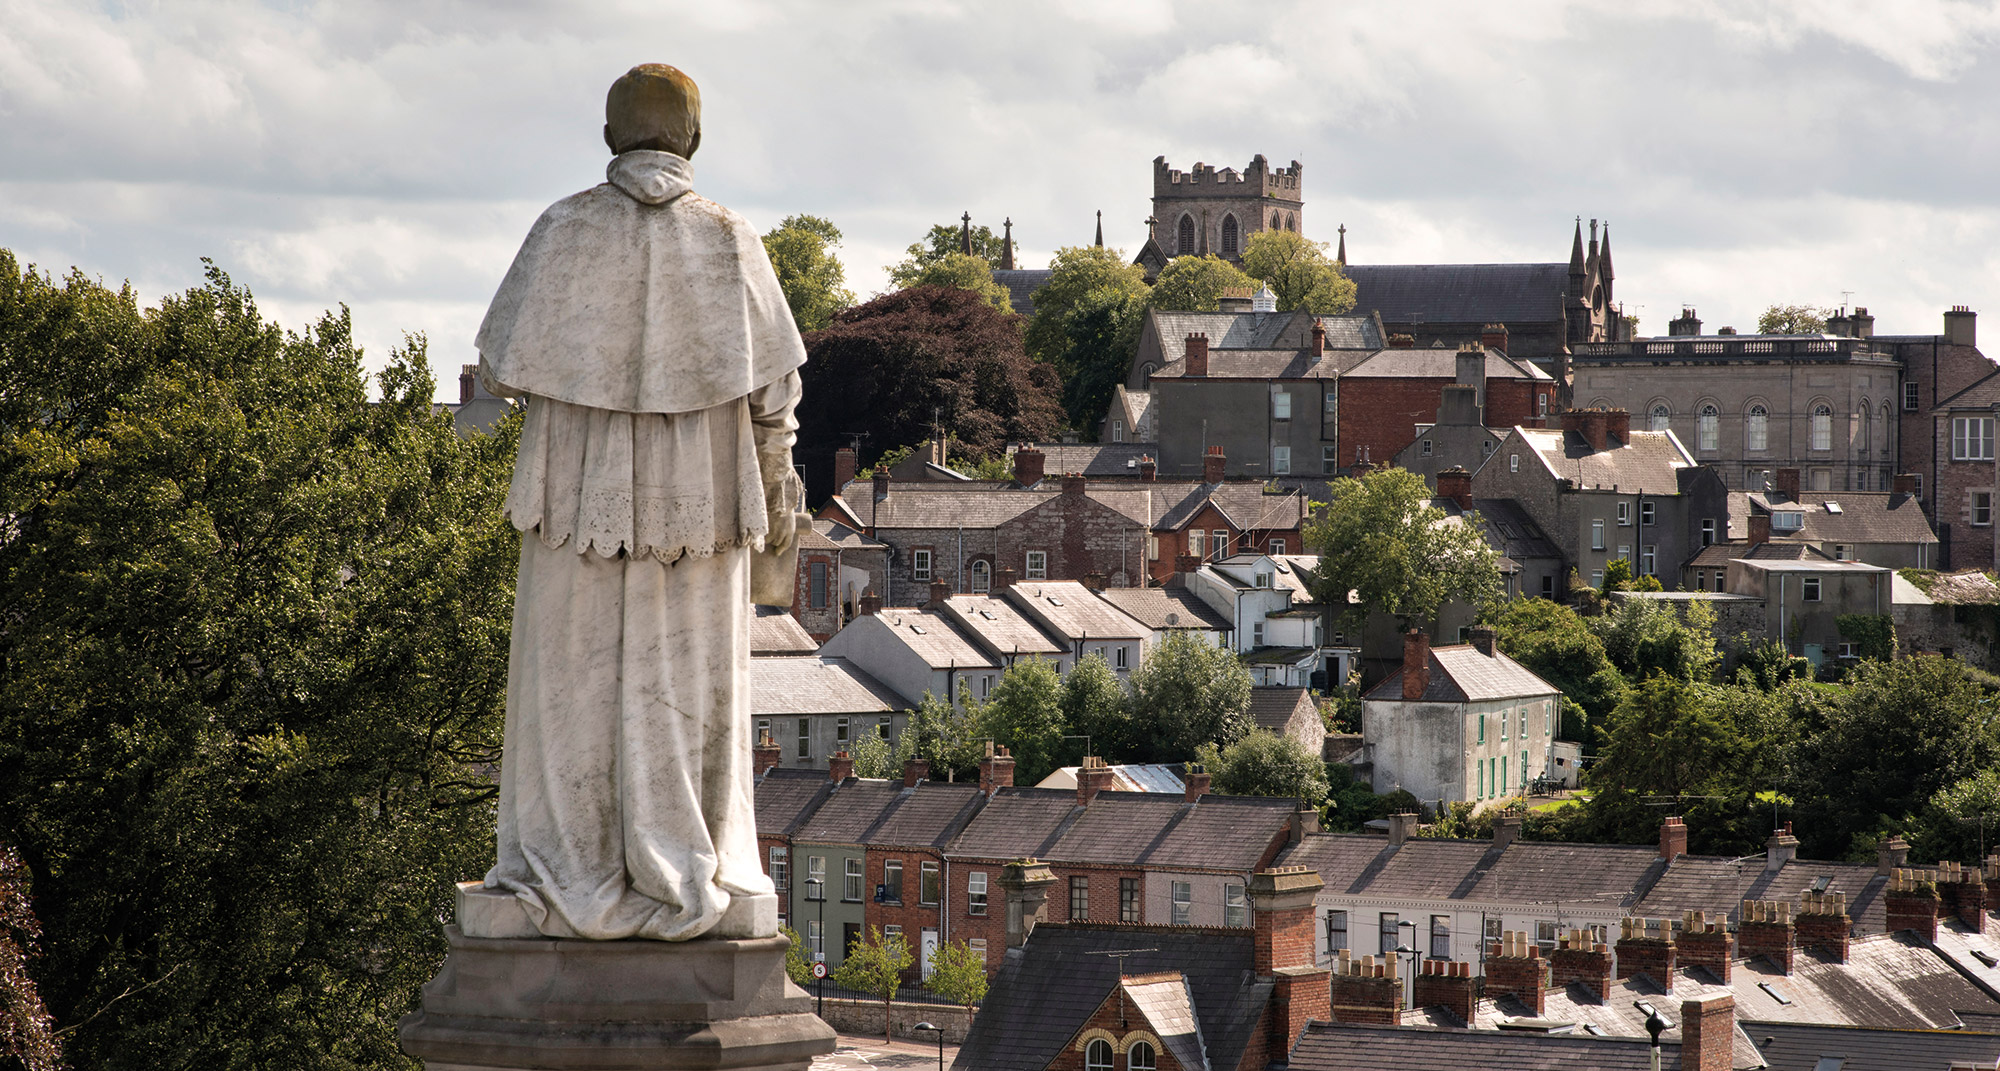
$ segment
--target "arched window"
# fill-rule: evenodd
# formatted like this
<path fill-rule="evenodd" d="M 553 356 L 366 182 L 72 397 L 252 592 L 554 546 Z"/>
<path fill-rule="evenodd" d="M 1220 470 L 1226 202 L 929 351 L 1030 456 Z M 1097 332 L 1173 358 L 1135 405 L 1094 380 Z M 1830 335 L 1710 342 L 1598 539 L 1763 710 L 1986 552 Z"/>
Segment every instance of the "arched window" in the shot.
<path fill-rule="evenodd" d="M 976 560 L 970 565 L 971 591 L 976 594 L 984 594 L 990 591 L 990 564 L 983 560 Z"/>
<path fill-rule="evenodd" d="M 1142 1041 L 1132 1042 L 1127 1051 L 1127 1071 L 1156 1071 L 1156 1055 L 1152 1044 Z"/>
<path fill-rule="evenodd" d="M 1086 1071 L 1113 1071 L 1113 1049 L 1110 1043 L 1102 1038 L 1091 1040 L 1086 1047 L 1084 1065 Z"/>
<path fill-rule="evenodd" d="M 1177 247 L 1177 255 L 1189 255 L 1194 253 L 1196 249 L 1196 238 L 1195 223 L 1191 216 L 1184 214 L 1181 219 L 1178 226 Z"/>
<path fill-rule="evenodd" d="M 1880 452 L 1885 456 L 1890 452 L 1891 420 L 1890 406 L 1886 403 L 1881 407 L 1880 426 L 1877 441 Z"/>
<path fill-rule="evenodd" d="M 1156 370 L 1155 365 L 1151 362 L 1146 362 L 1141 367 L 1141 383 L 1142 387 L 1150 387 L 1150 377 Z"/>
<path fill-rule="evenodd" d="M 1719 449 L 1719 411 L 1715 405 L 1707 404 L 1700 409 L 1698 421 L 1698 449 L 1704 451 L 1714 451 Z"/>
<path fill-rule="evenodd" d="M 1286 218 L 1286 229 L 1292 231 L 1296 232 L 1297 228 L 1296 218 L 1295 214 L 1287 213 Z"/>
<path fill-rule="evenodd" d="M 1749 409 L 1746 419 L 1746 449 L 1750 451 L 1763 451 L 1768 449 L 1768 411 L 1763 405 L 1754 405 Z"/>
<path fill-rule="evenodd" d="M 1239 230 L 1236 218 L 1232 213 L 1224 216 L 1221 226 L 1221 249 L 1224 255 L 1232 255 L 1238 253 L 1239 237 Z"/>
<path fill-rule="evenodd" d="M 1657 404 L 1652 409 L 1649 415 L 1648 430 L 1654 432 L 1663 432 L 1669 430 L 1670 422 L 1670 410 L 1665 404 Z"/>
<path fill-rule="evenodd" d="M 1270 226 L 1272 230 L 1282 229 L 1282 219 L 1280 214 L 1274 211 L 1271 220 Z"/>
<path fill-rule="evenodd" d="M 1813 409 L 1810 426 L 1811 449 L 1817 451 L 1826 451 L 1831 449 L 1832 426 L 1832 412 L 1828 405 L 1820 404 Z"/>
<path fill-rule="evenodd" d="M 1859 428 L 1858 440 L 1861 453 L 1865 456 L 1872 443 L 1872 407 L 1864 401 L 1858 408 Z"/>

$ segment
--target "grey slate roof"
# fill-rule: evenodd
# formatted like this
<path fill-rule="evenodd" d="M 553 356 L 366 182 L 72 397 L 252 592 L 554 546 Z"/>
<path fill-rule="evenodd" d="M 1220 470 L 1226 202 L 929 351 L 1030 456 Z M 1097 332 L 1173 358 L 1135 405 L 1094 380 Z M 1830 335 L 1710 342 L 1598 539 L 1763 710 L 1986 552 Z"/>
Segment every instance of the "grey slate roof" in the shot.
<path fill-rule="evenodd" d="M 1178 793 L 1100 792 L 1087 808 L 1080 808 L 1057 841 L 1039 857 L 1049 861 L 1139 866 L 1175 870 L 1248 872 L 1256 869 L 1275 839 L 1284 835 L 1297 804 L 1291 799 L 1206 795 L 1191 805 Z"/>
<path fill-rule="evenodd" d="M 1048 282 L 1053 273 L 1051 269 L 996 269 L 991 272 L 993 280 L 1008 289 L 1010 302 L 1013 312 L 1023 316 L 1032 316 L 1034 311 L 1032 297 L 1033 293 Z"/>
<path fill-rule="evenodd" d="M 1003 657 L 1035 655 L 1053 656 L 1067 652 L 1067 647 L 1051 638 L 1004 597 L 979 595 L 954 595 L 947 600 L 947 609 L 963 630 L 996 655 Z"/>
<path fill-rule="evenodd" d="M 933 669 L 999 668 L 997 662 L 958 632 L 948 618 L 941 613 L 911 608 L 885 608 L 877 615 L 881 625 Z"/>
<path fill-rule="evenodd" d="M 1300 349 L 1250 349 L 1210 351 L 1205 379 L 1294 380 L 1331 379 L 1344 374 L 1367 359 L 1371 351 L 1360 349 L 1342 350 L 1329 347 L 1322 356 L 1315 358 Z M 1152 374 L 1154 379 L 1173 379 L 1187 377 L 1185 359 L 1167 363 Z"/>
<path fill-rule="evenodd" d="M 887 499 L 876 501 L 870 481 L 853 481 L 828 503 L 853 517 L 856 523 L 882 531 L 903 528 L 995 528 L 1053 499 L 1061 492 L 1053 468 L 1049 476 L 1031 489 L 994 481 L 893 481 Z M 1262 481 L 1231 480 L 1215 485 L 1192 480 L 1163 480 L 1152 482 L 1103 480 L 1088 484 L 1085 495 L 1142 527 L 1173 530 L 1183 524 L 1211 500 L 1241 529 L 1294 528 L 1306 517 L 1306 496 L 1295 490 L 1266 495 Z"/>
<path fill-rule="evenodd" d="M 1276 865 L 1304 865 L 1316 871 L 1331 892 L 1360 896 L 1486 902 L 1538 902 L 1631 905 L 1664 867 L 1655 848 L 1640 846 L 1518 841 L 1498 850 L 1488 841 L 1415 837 L 1393 850 L 1382 837 L 1348 834 L 1311 834 L 1281 855 Z"/>
<path fill-rule="evenodd" d="M 977 784 L 924 781 L 906 790 L 900 780 L 847 778 L 794 833 L 796 841 L 911 848 L 941 848 L 962 830 L 976 809 L 980 794 Z"/>
<path fill-rule="evenodd" d="M 951 848 L 950 856 L 967 858 L 1009 860 L 1026 856 L 1040 858 L 1054 843 L 1063 826 L 1077 808 L 1075 791 L 1024 787 L 1011 787 L 996 790 L 980 813 L 974 817 Z"/>
<path fill-rule="evenodd" d="M 1379 312 L 1384 322 L 1461 324 L 1559 322 L 1563 320 L 1562 297 L 1569 285 L 1567 263 L 1493 264 L 1346 265 L 1345 274 L 1357 284 L 1357 312 Z"/>
<path fill-rule="evenodd" d="M 1888 880 L 1876 874 L 1874 865 L 1805 860 L 1791 860 L 1776 871 L 1766 871 L 1767 856 L 1761 854 L 1740 859 L 1706 856 L 1680 856 L 1633 908 L 1632 914 L 1648 917 L 1680 918 L 1686 911 L 1701 910 L 1735 918 L 1743 899 L 1783 899 L 1798 903 L 1802 891 L 1811 888 L 1821 876 L 1830 880 L 1826 891 L 1845 893 L 1856 933 L 1880 933 L 1886 923 L 1882 892 Z"/>
<path fill-rule="evenodd" d="M 1454 379 L 1457 374 L 1457 350 L 1433 347 L 1385 348 L 1363 360 L 1344 375 L 1359 378 L 1429 378 Z M 1552 381 L 1552 377 L 1529 362 L 1513 360 L 1496 350 L 1488 348 L 1484 350 L 1486 377 L 1490 379 Z"/>
<path fill-rule="evenodd" d="M 1725 567 L 1733 560 L 1798 561 L 1805 560 L 1830 561 L 1835 560 L 1812 544 L 1787 540 L 1773 540 L 1753 545 L 1741 540 L 1731 540 L 1712 544 L 1701 549 L 1688 563 L 1691 567 Z"/>
<path fill-rule="evenodd" d="M 1021 581 L 1007 591 L 1007 599 L 1017 606 L 1024 607 L 1028 616 L 1040 622 L 1057 636 L 1071 641 L 1094 640 L 1141 639 L 1146 631 L 1139 624 L 1096 596 L 1090 589 L 1076 581 Z"/>
<path fill-rule="evenodd" d="M 1317 718 L 1317 711 L 1306 688 L 1282 686 L 1254 686 L 1252 690 L 1249 712 L 1259 727 L 1282 734 L 1295 716 L 1302 715 Z"/>
<path fill-rule="evenodd" d="M 966 1071 L 1043 1071 L 1120 982 L 1120 965 L 1129 977 L 1169 972 L 1184 974 L 1210 1068 L 1236 1069 L 1271 996 L 1272 982 L 1255 978 L 1252 931 L 1135 925 L 1101 925 L 1047 922 L 1037 926 L 1024 949 L 1010 951 L 952 1067 Z M 1134 948 L 1152 949 L 1119 959 L 1089 953 Z"/>
<path fill-rule="evenodd" d="M 1429 680 L 1422 702 L 1473 702 L 1554 694 L 1559 690 L 1498 649 L 1489 657 L 1470 644 L 1430 648 Z M 1400 667 L 1363 697 L 1370 700 L 1400 701 L 1403 697 L 1402 682 L 1404 670 Z"/>
<path fill-rule="evenodd" d="M 1436 1071 L 1453 1068 L 1477 1068 L 1486 1071 L 1645 1071 L 1652 1065 L 1648 1040 L 1584 1035 L 1442 1029 L 1428 1026 L 1384 1026 L 1312 1021 L 1290 1053 L 1290 1071 Z M 1662 1044 L 1662 1071 L 1677 1071 L 1682 1067 L 1679 1044 Z"/>
<path fill-rule="evenodd" d="M 1202 629 L 1224 632 L 1231 631 L 1233 627 L 1230 621 L 1197 596 L 1183 588 L 1107 588 L 1100 596 L 1148 628 L 1156 630 L 1183 629 Z"/>
<path fill-rule="evenodd" d="M 1139 478 L 1138 459 L 1143 456 L 1158 456 L 1157 444 L 1137 442 L 1119 443 L 1040 443 L 1033 447 L 1044 454 L 1045 479 L 1065 474 L 1080 473 L 1091 478 Z"/>
<path fill-rule="evenodd" d="M 1472 502 L 1473 509 L 1482 519 L 1487 540 L 1500 554 L 1517 562 L 1534 559 L 1561 558 L 1561 552 L 1544 534 L 1519 503 L 1512 499 L 1474 498 Z"/>
<path fill-rule="evenodd" d="M 821 798 L 832 791 L 833 785 L 826 770 L 792 769 L 777 767 L 769 770 L 759 779 L 754 792 L 756 821 L 758 833 L 784 835 L 794 832 L 798 825 L 811 815 Z"/>
<path fill-rule="evenodd" d="M 1789 538 L 1848 544 L 1933 544 L 1938 541 L 1923 513 L 1919 499 L 1905 493 L 1827 492 L 1803 492 L 1800 502 L 1774 494 L 1751 492 L 1732 492 L 1729 496 L 1730 532 L 1748 532 L 1748 518 L 1754 513 L 1767 513 L 1778 510 L 1803 512 L 1804 527 L 1795 533 L 1785 533 Z"/>
<path fill-rule="evenodd" d="M 809 655 L 777 657 L 756 657 L 751 660 L 752 711 L 756 717 L 831 714 L 881 714 L 913 709 L 916 704 L 889 688 L 845 657 Z"/>
<path fill-rule="evenodd" d="M 1551 429 L 1515 428 L 1513 434 L 1519 436 L 1553 476 L 1572 480 L 1578 490 L 1617 488 L 1627 495 L 1642 490 L 1651 497 L 1679 494 L 1679 470 L 1693 468 L 1694 462 L 1671 431 L 1659 432 L 1632 430 L 1626 443 L 1595 452 L 1580 434 Z M 1487 463 L 1492 464 L 1511 448 L 1504 443 Z"/>
<path fill-rule="evenodd" d="M 759 606 L 750 623 L 750 645 L 753 656 L 807 655 L 816 651 L 819 645 L 795 618 L 781 608 Z"/>
<path fill-rule="evenodd" d="M 2000 1034 L 1951 1031 L 1882 1030 L 1842 1026 L 1750 1021 L 1741 1024 L 1771 1071 L 1816 1071 L 1825 1066 L 1819 1061 L 1829 1057 L 1840 1060 L 1837 1071 L 1947 1071 L 1959 1061 L 1990 1069 L 2000 1063 Z"/>
<path fill-rule="evenodd" d="M 887 545 L 836 521 L 821 519 L 814 519 L 812 530 L 815 537 L 829 546 L 844 550 L 871 549 L 887 551 Z"/>

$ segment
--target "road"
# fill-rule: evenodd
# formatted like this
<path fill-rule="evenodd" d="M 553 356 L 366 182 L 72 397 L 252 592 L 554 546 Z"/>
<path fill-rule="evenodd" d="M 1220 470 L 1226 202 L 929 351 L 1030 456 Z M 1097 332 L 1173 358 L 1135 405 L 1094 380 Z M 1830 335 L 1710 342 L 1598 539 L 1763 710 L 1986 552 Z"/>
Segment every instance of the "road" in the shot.
<path fill-rule="evenodd" d="M 813 1059 L 811 1071 L 869 1071 L 873 1069 L 895 1069 L 899 1071 L 935 1071 L 938 1065 L 938 1046 L 933 1042 L 914 1041 L 899 1038 L 886 1044 L 880 1036 L 860 1036 L 843 1034 L 838 1037 L 838 1047 L 834 1053 Z M 957 1046 L 947 1044 L 944 1049 L 944 1066 L 949 1069 L 957 1053 Z"/>

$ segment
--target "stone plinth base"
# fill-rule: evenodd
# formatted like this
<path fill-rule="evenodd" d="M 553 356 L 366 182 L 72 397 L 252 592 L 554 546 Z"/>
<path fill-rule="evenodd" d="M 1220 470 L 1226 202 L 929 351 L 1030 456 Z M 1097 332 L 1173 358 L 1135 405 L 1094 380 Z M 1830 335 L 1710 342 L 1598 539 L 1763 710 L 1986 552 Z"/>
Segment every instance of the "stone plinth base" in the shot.
<path fill-rule="evenodd" d="M 449 954 L 438 976 L 424 987 L 422 1010 L 405 1017 L 399 1027 L 403 1051 L 425 1061 L 428 1071 L 497 1071 L 501 1069 L 574 1069 L 578 1071 L 658 1069 L 805 1069 L 813 1056 L 834 1050 L 835 1032 L 811 1013 L 811 999 L 786 978 L 784 937 L 738 940 L 708 938 L 685 942 L 475 938 L 448 926 Z"/>
<path fill-rule="evenodd" d="M 460 931 L 469 938 L 521 938 L 538 939 L 543 936 L 529 916 L 518 896 L 503 889 L 486 887 L 481 881 L 459 882 L 456 892 L 456 918 Z M 778 934 L 777 898 L 774 893 L 754 896 L 736 895 L 707 937 L 734 939 L 768 937 Z"/>

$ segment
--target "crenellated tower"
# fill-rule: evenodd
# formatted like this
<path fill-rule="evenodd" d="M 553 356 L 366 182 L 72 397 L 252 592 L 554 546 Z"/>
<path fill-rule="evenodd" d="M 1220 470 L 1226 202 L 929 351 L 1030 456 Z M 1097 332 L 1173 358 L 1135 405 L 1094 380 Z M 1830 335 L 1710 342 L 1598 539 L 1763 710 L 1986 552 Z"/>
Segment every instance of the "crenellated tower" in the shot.
<path fill-rule="evenodd" d="M 1302 166 L 1296 159 L 1287 167 L 1273 168 L 1260 153 L 1244 169 L 1216 168 L 1198 161 L 1187 172 L 1169 167 L 1164 156 L 1155 157 L 1151 241 L 1165 257 L 1209 253 L 1238 262 L 1251 235 L 1268 229 L 1301 231 L 1303 201 Z"/>

